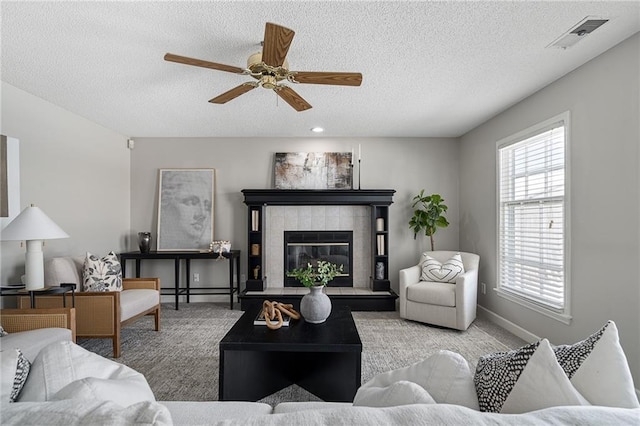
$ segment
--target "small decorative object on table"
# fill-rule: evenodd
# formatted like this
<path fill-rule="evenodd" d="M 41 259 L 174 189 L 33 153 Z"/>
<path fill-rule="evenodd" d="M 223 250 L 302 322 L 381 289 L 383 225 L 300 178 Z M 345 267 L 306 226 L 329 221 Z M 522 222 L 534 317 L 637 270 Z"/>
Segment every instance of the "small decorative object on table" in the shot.
<path fill-rule="evenodd" d="M 231 249 L 231 241 L 220 240 L 218 241 L 213 241 L 210 245 L 210 250 L 208 251 L 218 253 L 219 257 L 220 260 L 224 259 L 223 254 L 224 253 L 229 253 Z"/>
<path fill-rule="evenodd" d="M 263 307 L 257 318 L 254 321 L 254 325 L 266 325 L 268 328 L 273 330 L 281 328 L 283 326 L 288 326 L 291 319 L 295 320 L 300 319 L 300 314 L 294 309 L 292 304 L 285 304 L 278 302 L 265 300 L 263 303 Z"/>
<path fill-rule="evenodd" d="M 288 275 L 297 279 L 304 285 L 310 288 L 310 292 L 302 297 L 300 306 L 301 314 L 307 322 L 316 324 L 323 323 L 329 316 L 331 312 L 331 303 L 330 299 L 322 290 L 326 285 L 343 271 L 344 265 L 338 266 L 330 262 L 319 260 L 315 267 L 309 262 L 306 268 L 298 268 L 288 272 Z"/>
<path fill-rule="evenodd" d="M 141 254 L 142 253 L 147 253 L 150 251 L 151 241 L 151 233 L 149 232 L 138 232 L 138 241 Z"/>

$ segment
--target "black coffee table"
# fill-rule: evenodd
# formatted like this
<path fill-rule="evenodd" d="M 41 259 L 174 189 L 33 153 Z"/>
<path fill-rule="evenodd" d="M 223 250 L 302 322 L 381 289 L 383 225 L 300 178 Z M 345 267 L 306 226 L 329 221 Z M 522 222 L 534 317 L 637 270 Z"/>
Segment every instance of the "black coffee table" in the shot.
<path fill-rule="evenodd" d="M 351 402 L 361 384 L 361 360 L 362 344 L 350 311 L 346 306 L 333 310 L 326 322 L 321 324 L 310 324 L 301 319 L 277 330 L 271 330 L 264 326 L 254 326 L 253 321 L 257 314 L 256 310 L 247 310 L 220 342 L 219 401 L 256 401 L 293 384 L 297 384 L 325 401 Z"/>

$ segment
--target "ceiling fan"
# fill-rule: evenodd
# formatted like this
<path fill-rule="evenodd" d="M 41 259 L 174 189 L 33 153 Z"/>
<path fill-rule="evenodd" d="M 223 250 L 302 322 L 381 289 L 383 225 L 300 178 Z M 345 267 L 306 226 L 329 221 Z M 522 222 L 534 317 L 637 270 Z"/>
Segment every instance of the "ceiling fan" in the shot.
<path fill-rule="evenodd" d="M 249 57 L 246 69 L 177 55 L 169 53 L 165 54 L 164 59 L 168 61 L 250 76 L 259 81 L 255 82 L 246 82 L 210 100 L 210 103 L 223 104 L 258 87 L 274 90 L 276 94 L 297 111 L 304 111 L 313 107 L 290 87 L 281 82 L 286 81 L 291 83 L 359 86 L 362 81 L 362 73 L 338 72 L 324 72 L 290 71 L 286 56 L 295 34 L 293 30 L 271 23 L 266 23 L 262 52 L 255 53 Z"/>

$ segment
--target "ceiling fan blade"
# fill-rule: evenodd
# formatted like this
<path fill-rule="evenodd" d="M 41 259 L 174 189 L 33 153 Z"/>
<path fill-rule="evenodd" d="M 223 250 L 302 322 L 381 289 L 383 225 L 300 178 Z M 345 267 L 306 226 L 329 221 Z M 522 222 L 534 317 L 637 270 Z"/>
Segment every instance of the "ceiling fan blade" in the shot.
<path fill-rule="evenodd" d="M 278 67 L 283 65 L 285 59 L 295 33 L 293 30 L 271 23 L 266 23 L 262 55 L 262 61 L 266 64 L 274 67 Z"/>
<path fill-rule="evenodd" d="M 347 86 L 360 86 L 362 79 L 362 73 L 338 72 L 312 72 L 298 71 L 290 74 L 294 82 L 308 84 L 346 85 Z"/>
<path fill-rule="evenodd" d="M 307 102 L 296 92 L 288 86 L 280 86 L 274 89 L 278 95 L 298 112 L 304 111 L 313 107 Z"/>
<path fill-rule="evenodd" d="M 210 100 L 208 102 L 219 104 L 223 104 L 229 101 L 234 99 L 239 96 L 257 87 L 257 84 L 245 83 L 238 86 Z"/>
<path fill-rule="evenodd" d="M 169 53 L 166 53 L 164 57 L 165 60 L 183 64 L 197 66 L 211 69 L 240 74 L 244 73 L 245 70 L 242 68 L 206 61 L 177 55 Z"/>

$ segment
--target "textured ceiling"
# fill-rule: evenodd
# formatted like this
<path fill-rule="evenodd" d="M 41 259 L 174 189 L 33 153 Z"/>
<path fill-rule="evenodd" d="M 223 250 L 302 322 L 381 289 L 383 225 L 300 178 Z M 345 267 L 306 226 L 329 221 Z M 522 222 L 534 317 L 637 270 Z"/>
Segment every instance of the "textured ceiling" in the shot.
<path fill-rule="evenodd" d="M 185 2 L 1 2 L 1 80 L 122 134 L 133 137 L 310 137 L 310 127 L 323 126 L 328 137 L 456 137 L 466 132 L 581 65 L 640 30 L 640 2 L 535 1 L 519 2 L 367 2 L 355 1 Z M 267 20 L 297 31 L 287 57 L 292 70 L 362 72 L 364 81 L 360 87 L 297 85 L 293 88 L 314 107 L 310 111 L 296 112 L 270 90 L 256 89 L 224 105 L 212 105 L 208 100 L 250 79 L 250 77 L 163 61 L 166 52 L 242 67 L 249 55 L 259 50 Z M 545 47 L 587 16 L 604 17 L 611 21 L 568 50 Z"/>

